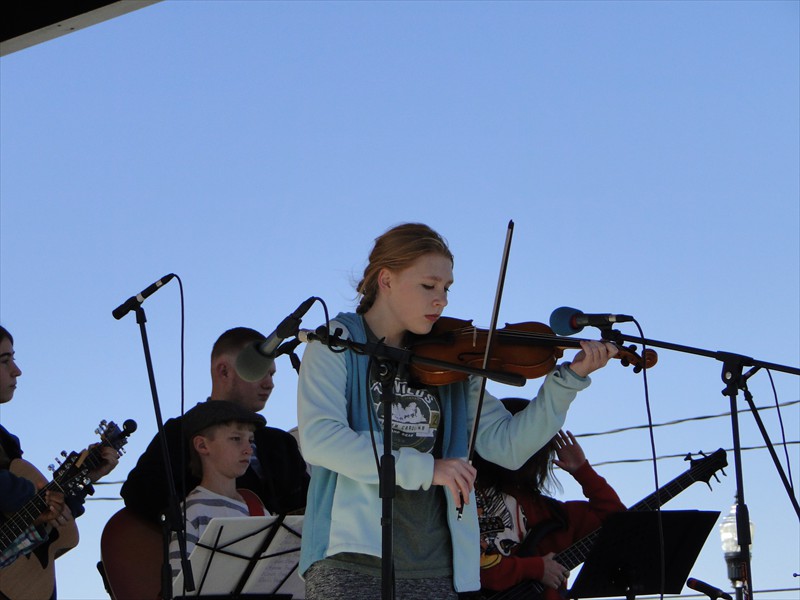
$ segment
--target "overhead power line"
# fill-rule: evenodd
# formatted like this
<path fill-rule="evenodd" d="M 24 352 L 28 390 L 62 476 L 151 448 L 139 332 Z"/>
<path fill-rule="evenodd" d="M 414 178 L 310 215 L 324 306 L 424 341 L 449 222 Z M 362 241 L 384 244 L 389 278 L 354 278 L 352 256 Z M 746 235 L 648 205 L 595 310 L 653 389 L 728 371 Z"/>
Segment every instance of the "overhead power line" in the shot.
<path fill-rule="evenodd" d="M 732 412 L 728 412 L 690 417 L 654 424 L 653 428 L 665 427 L 695 421 L 700 421 L 725 417 L 729 417 Z M 584 433 L 575 436 L 583 438 L 607 435 L 642 429 L 648 429 L 650 425 L 644 424 L 618 428 L 597 432 Z M 779 404 L 777 406 L 782 408 L 800 404 L 800 399 Z M 776 409 L 776 405 L 769 405 L 767 406 L 757 407 L 757 411 L 772 410 Z M 751 412 L 751 409 L 743 409 L 738 413 Z"/>

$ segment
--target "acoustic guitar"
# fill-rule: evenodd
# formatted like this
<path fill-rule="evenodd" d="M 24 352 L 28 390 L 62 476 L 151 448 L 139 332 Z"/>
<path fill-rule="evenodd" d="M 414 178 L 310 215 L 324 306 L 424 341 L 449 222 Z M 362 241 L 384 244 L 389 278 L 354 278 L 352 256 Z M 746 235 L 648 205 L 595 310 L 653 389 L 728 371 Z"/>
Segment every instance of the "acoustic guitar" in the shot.
<path fill-rule="evenodd" d="M 726 451 L 720 448 L 712 454 L 701 459 L 691 460 L 691 468 L 631 507 L 628 511 L 648 511 L 656 509 L 696 482 L 703 481 L 710 486 L 710 478 L 727 465 Z M 597 529 L 574 543 L 568 548 L 552 557 L 570 571 L 584 562 L 599 536 L 601 529 Z M 507 590 L 500 592 L 484 591 L 482 595 L 487 600 L 528 600 L 538 598 L 545 589 L 544 585 L 540 581 L 528 580 L 519 583 Z"/>
<path fill-rule="evenodd" d="M 102 421 L 96 431 L 101 437 L 101 442 L 81 452 L 63 453 L 64 461 L 53 472 L 53 479 L 49 482 L 33 465 L 22 459 L 12 460 L 9 469 L 12 473 L 30 480 L 40 489 L 21 509 L 7 517 L 0 527 L 0 551 L 6 551 L 48 508 L 45 498 L 46 490 L 61 492 L 66 496 L 80 496 L 91 482 L 88 474 L 102 463 L 101 448 L 112 447 L 121 455 L 128 436 L 137 428 L 133 420 L 126 420 L 122 431 L 113 423 Z M 0 569 L 0 598 L 11 600 L 47 600 L 52 596 L 55 586 L 54 560 L 76 546 L 79 540 L 78 530 L 74 519 L 60 526 L 47 526 L 48 538 L 30 553 L 16 558 L 12 563 Z"/>

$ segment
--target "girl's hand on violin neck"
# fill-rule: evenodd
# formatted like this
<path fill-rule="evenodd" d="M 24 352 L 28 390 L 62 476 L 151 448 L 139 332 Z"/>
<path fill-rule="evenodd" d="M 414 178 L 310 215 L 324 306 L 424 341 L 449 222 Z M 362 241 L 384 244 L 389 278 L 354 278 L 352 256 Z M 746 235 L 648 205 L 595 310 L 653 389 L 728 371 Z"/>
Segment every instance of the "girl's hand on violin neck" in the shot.
<path fill-rule="evenodd" d="M 617 355 L 619 349 L 614 345 L 609 343 L 597 341 L 589 341 L 585 340 L 580 342 L 581 349 L 570 364 L 570 368 L 579 376 L 584 377 L 606 365 L 610 359 Z"/>
<path fill-rule="evenodd" d="M 437 485 L 446 486 L 454 499 L 457 507 L 460 508 L 462 497 L 465 503 L 469 503 L 469 495 L 473 488 L 477 472 L 476 469 L 465 460 L 449 458 L 450 459 L 435 459 L 432 484 Z"/>

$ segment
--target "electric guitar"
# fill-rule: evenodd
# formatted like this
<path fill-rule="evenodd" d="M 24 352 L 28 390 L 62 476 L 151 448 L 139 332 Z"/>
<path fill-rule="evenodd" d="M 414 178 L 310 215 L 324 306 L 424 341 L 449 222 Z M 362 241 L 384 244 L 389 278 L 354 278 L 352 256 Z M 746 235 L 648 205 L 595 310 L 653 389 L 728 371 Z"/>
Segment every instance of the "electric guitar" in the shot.
<path fill-rule="evenodd" d="M 691 460 L 691 468 L 628 509 L 630 511 L 649 511 L 657 508 L 676 496 L 695 482 L 703 481 L 710 486 L 710 480 L 717 472 L 727 466 L 726 451 L 720 448 L 712 454 L 701 459 Z M 552 557 L 569 571 L 583 563 L 600 534 L 600 528 L 575 542 L 568 548 Z M 491 592 L 484 592 L 485 600 L 519 600 L 537 598 L 545 590 L 545 586 L 540 581 L 528 580 L 519 583 L 507 590 L 495 593 Z"/>
<path fill-rule="evenodd" d="M 52 481 L 46 483 L 46 478 L 31 464 L 21 459 L 12 460 L 9 469 L 13 474 L 24 477 L 39 485 L 45 484 L 21 509 L 7 517 L 0 527 L 0 551 L 5 551 L 35 522 L 38 517 L 49 509 L 45 500 L 45 492 L 50 491 L 62 492 L 65 497 L 85 494 L 84 490 L 91 483 L 88 474 L 103 462 L 101 448 L 112 447 L 121 455 L 128 436 L 136 430 L 136 422 L 127 419 L 121 432 L 115 423 L 102 421 L 96 432 L 101 436 L 101 442 L 79 453 L 73 452 L 68 455 L 62 452 L 64 459 L 54 471 Z M 78 544 L 79 536 L 75 520 L 73 519 L 64 524 L 54 527 L 48 526 L 48 538 L 27 555 L 17 557 L 12 563 L 0 569 L 0 598 L 14 600 L 50 599 L 55 586 L 54 560 Z"/>

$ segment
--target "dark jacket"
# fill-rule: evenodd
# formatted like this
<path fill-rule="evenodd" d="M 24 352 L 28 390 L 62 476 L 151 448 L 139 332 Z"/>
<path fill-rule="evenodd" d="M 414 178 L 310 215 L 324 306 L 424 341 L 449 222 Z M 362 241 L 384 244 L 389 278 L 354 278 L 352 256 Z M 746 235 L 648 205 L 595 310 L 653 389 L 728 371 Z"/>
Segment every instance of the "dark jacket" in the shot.
<path fill-rule="evenodd" d="M 35 487 L 31 481 L 13 474 L 8 470 L 10 461 L 21 458 L 22 452 L 18 438 L 0 425 L 0 513 L 12 513 L 22 508 L 27 501 L 35 494 Z M 0 514 L 0 521 L 4 520 Z"/>

